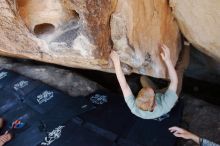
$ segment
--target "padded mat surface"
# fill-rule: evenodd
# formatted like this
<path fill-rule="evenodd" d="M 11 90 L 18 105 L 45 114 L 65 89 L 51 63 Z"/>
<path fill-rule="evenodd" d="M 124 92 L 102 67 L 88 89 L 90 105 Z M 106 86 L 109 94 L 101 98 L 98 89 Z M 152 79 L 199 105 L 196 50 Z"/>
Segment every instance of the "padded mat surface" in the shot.
<path fill-rule="evenodd" d="M 144 120 L 137 117 L 131 113 L 125 102 L 123 97 L 106 91 L 97 91 L 85 97 L 71 97 L 56 89 L 39 81 L 31 79 L 8 70 L 2 69 L 0 72 L 0 115 L 7 121 L 2 130 L 2 132 L 9 130 L 14 134 L 14 139 L 5 145 L 8 146 L 40 146 L 44 145 L 57 146 L 125 146 L 171 146 L 175 145 L 176 139 L 168 130 L 169 126 L 178 125 L 180 124 L 183 107 L 181 103 L 177 104 L 168 115 L 152 120 Z M 13 124 L 17 122 L 21 122 L 17 125 Z"/>
<path fill-rule="evenodd" d="M 11 142 L 6 145 L 11 146 L 35 146 L 45 139 L 45 136 L 58 125 L 64 124 L 76 116 L 87 111 L 92 110 L 95 108 L 93 104 L 88 101 L 85 97 L 71 97 L 58 90 L 39 81 L 31 79 L 27 77 L 18 74 L 10 70 L 2 69 L 0 72 L 0 114 L 6 121 L 2 130 L 3 133 L 7 130 L 13 133 L 14 137 Z"/>
<path fill-rule="evenodd" d="M 119 141 L 126 145 L 131 142 L 142 145 L 153 146 L 165 146 L 169 145 L 170 146 L 175 145 L 176 139 L 168 130 L 168 128 L 175 125 L 179 126 L 181 119 L 183 106 L 182 102 L 178 102 L 174 108 L 168 114 L 156 119 L 149 120 L 145 120 L 137 117 L 131 113 L 126 104 L 123 98 L 115 94 L 110 93 L 102 91 L 97 92 L 92 94 L 87 97 L 89 101 L 90 101 L 98 107 L 94 110 L 83 114 L 79 116 L 82 120 L 93 124 L 101 128 L 106 129 L 116 134 L 120 138 L 123 140 Z M 103 100 L 108 102 L 101 102 L 102 104 L 99 103 Z"/>

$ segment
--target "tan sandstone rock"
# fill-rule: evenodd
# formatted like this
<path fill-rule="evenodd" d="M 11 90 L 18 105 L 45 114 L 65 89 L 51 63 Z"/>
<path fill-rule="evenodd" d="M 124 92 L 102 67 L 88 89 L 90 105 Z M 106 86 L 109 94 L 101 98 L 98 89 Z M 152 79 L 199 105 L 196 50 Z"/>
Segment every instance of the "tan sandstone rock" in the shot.
<path fill-rule="evenodd" d="M 220 11 L 220 1 L 218 0 L 170 0 L 170 5 L 177 20 L 180 28 L 185 37 L 197 48 L 204 53 L 214 58 L 219 61 L 220 61 Z"/>
<path fill-rule="evenodd" d="M 166 69 L 160 57 L 160 49 L 158 46 L 163 43 L 167 45 L 171 50 L 171 57 L 174 64 L 175 64 L 180 48 L 180 39 L 179 30 L 174 18 L 171 13 L 170 9 L 166 0 L 118 0 L 116 11 L 113 13 L 111 23 L 112 41 L 113 39 L 114 46 L 119 52 L 123 62 L 130 65 L 133 69 L 133 71 L 138 73 L 147 74 L 156 77 L 165 77 Z"/>
<path fill-rule="evenodd" d="M 71 2 L 68 0 L 51 0 L 47 1 L 41 0 L 21 0 L 13 1 L 1 0 L 0 3 L 0 35 L 1 33 L 0 42 L 0 52 L 4 55 L 16 57 L 26 58 L 73 67 L 102 70 L 106 70 L 101 65 L 109 63 L 106 59 L 110 51 L 111 47 L 110 28 L 109 24 L 110 16 L 114 8 L 114 3 L 111 1 L 99 1 L 77 0 Z M 104 9 L 100 9 L 101 6 Z"/>
<path fill-rule="evenodd" d="M 113 45 L 117 49 L 124 64 L 123 69 L 128 73 L 134 72 L 163 78 L 166 77 L 166 72 L 165 67 L 161 60 L 159 55 L 160 51 L 158 47 L 159 43 L 165 43 L 171 48 L 172 60 L 175 65 L 180 48 L 179 41 L 179 31 L 171 13 L 167 0 L 156 0 L 150 1 L 138 0 L 102 0 L 40 0 L 0 0 L 0 54 L 8 56 L 32 59 L 71 67 L 91 69 L 112 72 L 113 68 L 108 65 L 108 56 Z"/>

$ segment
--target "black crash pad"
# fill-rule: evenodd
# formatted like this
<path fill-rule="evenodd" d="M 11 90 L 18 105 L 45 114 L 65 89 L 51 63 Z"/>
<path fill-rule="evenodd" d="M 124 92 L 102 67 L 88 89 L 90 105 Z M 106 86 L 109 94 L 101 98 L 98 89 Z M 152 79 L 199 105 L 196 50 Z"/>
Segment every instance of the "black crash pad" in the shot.
<path fill-rule="evenodd" d="M 116 95 L 118 94 L 113 94 L 109 92 L 105 91 L 98 91 L 94 93 L 93 93 L 86 97 L 90 102 L 97 106 L 96 110 L 91 111 L 87 113 L 80 115 L 80 116 L 83 120 L 88 122 L 93 123 L 101 128 L 103 128 L 118 134 L 119 135 L 124 136 L 128 133 L 129 129 L 133 126 L 136 121 L 137 118 L 131 113 L 124 100 L 123 97 Z"/>
<path fill-rule="evenodd" d="M 175 145 L 176 138 L 168 131 L 169 126 L 179 125 L 181 118 L 183 105 L 179 102 L 168 115 L 152 120 L 144 120 L 137 117 L 131 113 L 122 96 L 106 91 L 97 91 L 85 97 L 71 97 L 58 90 L 39 81 L 31 79 L 8 70 L 2 69 L 1 72 L 7 72 L 7 76 L 3 73 L 0 79 L 0 113 L 6 121 L 3 131 L 8 130 L 14 120 L 21 120 L 24 124 L 23 128 L 10 130 L 10 131 L 14 133 L 14 138 L 6 146 L 38 146 L 42 145 L 59 146 L 71 146 L 75 145 L 84 146 L 153 146 L 171 146 Z"/>
<path fill-rule="evenodd" d="M 11 109 L 12 109 L 20 103 L 19 99 L 14 96 L 13 96 L 12 92 L 8 91 L 2 91 L 0 88 L 0 115 L 2 115 L 7 112 Z"/>
<path fill-rule="evenodd" d="M 4 88 L 6 85 L 11 84 L 11 83 L 15 78 L 19 76 L 17 73 L 4 69 L 0 69 L 0 89 Z"/>
<path fill-rule="evenodd" d="M 85 122 L 88 122 L 100 128 L 105 129 L 111 132 L 118 136 L 120 140 L 117 142 L 126 143 L 131 143 L 131 142 L 142 145 L 153 146 L 165 146 L 169 145 L 170 146 L 175 145 L 176 139 L 168 130 L 169 127 L 180 124 L 181 120 L 183 105 L 181 101 L 179 101 L 169 114 L 157 119 L 149 120 L 145 120 L 137 117 L 131 113 L 126 104 L 123 97 L 107 92 L 101 91 L 92 94 L 88 96 L 87 99 L 91 101 L 98 107 L 94 110 L 83 114 L 78 117 Z M 108 101 L 106 102 L 100 102 L 104 104 L 100 104 L 99 105 L 100 101 Z M 94 96 L 97 99 L 94 103 Z M 110 136 L 111 138 L 111 133 Z"/>
<path fill-rule="evenodd" d="M 94 106 L 83 97 L 71 97 L 58 90 L 39 81 L 31 79 L 27 77 L 18 74 L 12 71 L 4 69 L 1 69 L 0 72 L 1 77 L 0 80 L 0 115 L 7 121 L 1 132 L 8 130 L 14 134 L 14 138 L 6 145 L 11 146 L 19 145 L 24 146 L 34 146 L 38 144 L 43 141 L 46 135 L 55 127 L 60 124 L 64 124 L 70 120 L 75 116 L 90 110 L 94 109 Z M 11 129 L 12 123 L 17 120 L 22 122 L 23 126 L 19 128 L 15 129 Z"/>
<path fill-rule="evenodd" d="M 41 85 L 43 84 L 39 81 L 28 78 L 24 76 L 19 76 L 18 74 L 17 77 L 12 80 L 11 83 L 9 83 L 5 84 L 5 88 L 2 90 L 7 91 L 9 91 L 13 93 L 15 97 L 16 97 L 23 102 L 24 98 L 31 92 Z"/>
<path fill-rule="evenodd" d="M 62 124 L 58 126 L 52 130 L 48 134 L 44 139 L 43 141 L 38 144 L 38 146 L 43 146 L 48 144 L 51 146 L 112 146 L 112 141 L 109 140 L 103 137 L 96 133 L 85 128 L 84 127 L 72 122 L 69 123 L 63 126 Z"/>
<path fill-rule="evenodd" d="M 137 117 L 130 113 L 130 111 L 126 105 L 124 101 L 123 97 L 104 91 L 98 91 L 85 97 L 97 107 L 95 109 L 85 113 L 73 118 L 68 124 L 64 125 L 60 124 L 54 127 L 54 129 L 50 131 L 52 136 L 48 136 L 49 134 L 45 137 L 45 140 L 38 144 L 42 146 L 44 142 L 47 142 L 55 136 L 57 131 L 59 133 L 57 138 L 50 143 L 51 146 L 58 146 L 63 144 L 66 146 L 76 145 L 85 146 L 91 145 L 92 146 L 106 145 L 117 146 L 159 146 L 175 146 L 176 139 L 168 130 L 168 128 L 175 125 L 179 125 L 181 119 L 182 109 L 183 108 L 181 102 L 178 103 L 169 114 L 169 116 L 165 116 L 158 119 L 150 120 L 144 120 Z"/>

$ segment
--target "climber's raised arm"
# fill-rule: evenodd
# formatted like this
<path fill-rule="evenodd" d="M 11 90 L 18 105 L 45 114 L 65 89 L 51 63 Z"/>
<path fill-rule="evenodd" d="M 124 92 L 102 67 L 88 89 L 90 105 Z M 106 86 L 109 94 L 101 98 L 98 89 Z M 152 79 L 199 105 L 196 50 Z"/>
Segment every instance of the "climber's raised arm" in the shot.
<path fill-rule="evenodd" d="M 162 50 L 161 55 L 162 59 L 164 62 L 167 68 L 169 77 L 170 79 L 170 86 L 169 84 L 168 90 L 171 90 L 175 92 L 177 91 L 178 79 L 176 71 L 173 64 L 172 63 L 170 56 L 170 52 L 169 48 L 165 45 L 163 45 L 161 46 Z"/>
<path fill-rule="evenodd" d="M 110 55 L 110 57 L 114 65 L 115 70 L 117 78 L 123 93 L 124 97 L 132 96 L 133 94 L 127 82 L 124 74 L 121 67 L 119 56 L 115 51 L 112 51 Z"/>

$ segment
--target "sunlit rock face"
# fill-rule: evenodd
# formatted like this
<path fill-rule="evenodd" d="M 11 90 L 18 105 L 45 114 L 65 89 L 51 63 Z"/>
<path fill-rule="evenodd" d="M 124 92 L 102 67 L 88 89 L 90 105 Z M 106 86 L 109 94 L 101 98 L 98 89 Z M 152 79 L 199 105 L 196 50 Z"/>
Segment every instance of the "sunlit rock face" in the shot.
<path fill-rule="evenodd" d="M 49 33 L 53 33 L 53 31 L 57 28 L 70 21 L 74 19 L 78 19 L 77 15 L 75 15 L 74 11 L 68 10 L 63 7 L 61 2 L 57 0 L 17 0 L 17 9 L 22 19 L 31 32 L 37 35 L 45 35 Z"/>
<path fill-rule="evenodd" d="M 148 1 L 142 0 L 138 1 L 132 0 L 14 0 L 16 1 L 0 0 L 0 54 L 14 57 L 27 58 L 71 67 L 91 69 L 113 72 L 113 66 L 109 63 L 108 56 L 113 46 L 117 50 L 123 63 L 123 68 L 126 73 L 136 72 L 137 73 L 150 75 L 155 77 L 166 78 L 166 69 L 160 57 L 159 43 L 165 43 L 170 47 L 173 64 L 177 61 L 178 55 L 181 48 L 179 31 L 171 13 L 167 0 L 158 0 Z"/>
<path fill-rule="evenodd" d="M 220 11 L 220 1 L 218 0 L 170 0 L 170 5 L 177 20 L 180 28 L 185 37 L 197 48 L 204 53 L 214 58 L 219 61 L 220 61 Z"/>
<path fill-rule="evenodd" d="M 111 26 L 112 38 L 115 47 L 119 52 L 123 62 L 130 65 L 134 72 L 150 75 L 156 77 L 164 77 L 165 75 L 166 69 L 161 61 L 159 44 L 166 44 L 170 48 L 171 52 L 171 59 L 175 65 L 180 48 L 180 39 L 179 30 L 174 18 L 171 14 L 170 9 L 166 0 L 118 0 L 117 8 L 116 9 L 112 16 Z"/>

